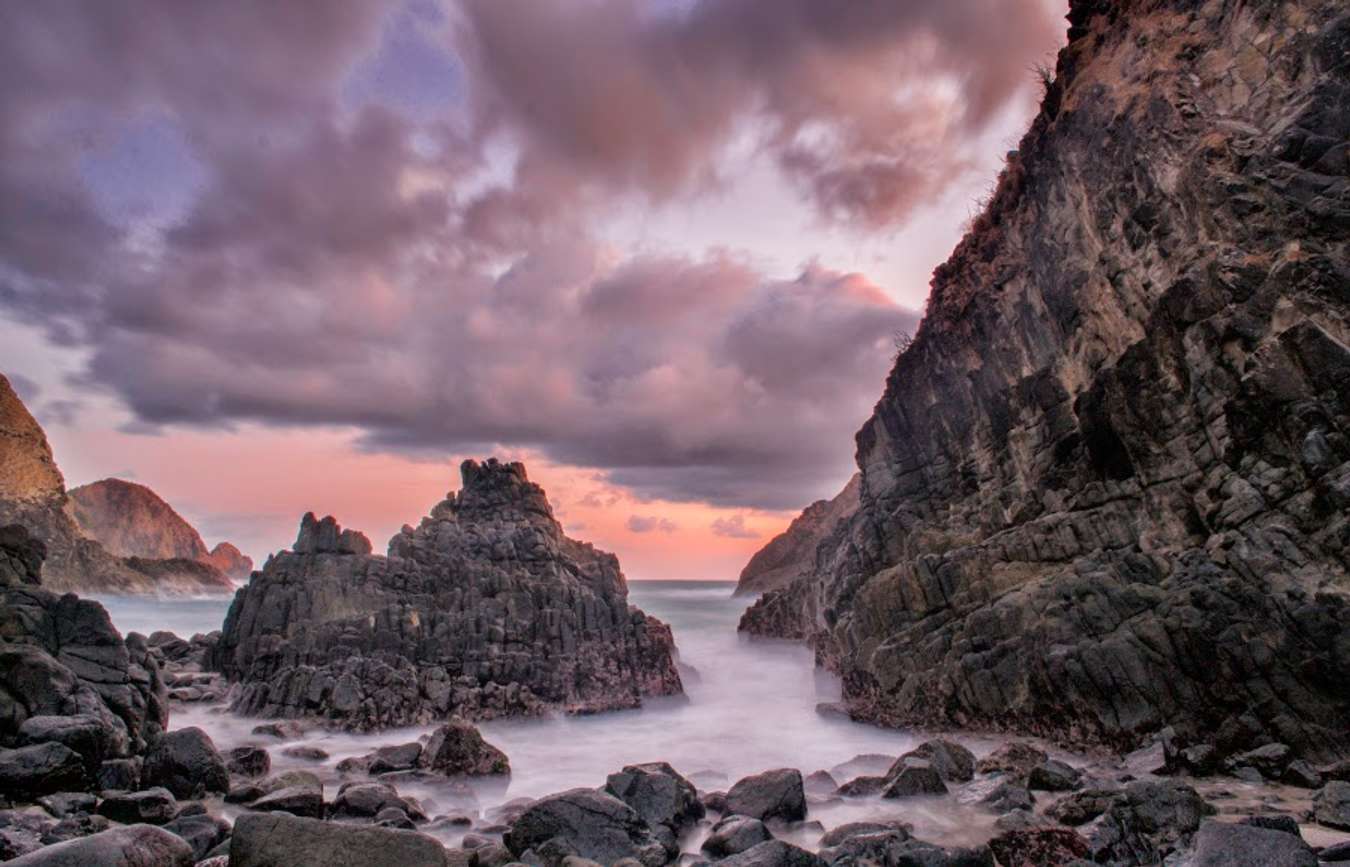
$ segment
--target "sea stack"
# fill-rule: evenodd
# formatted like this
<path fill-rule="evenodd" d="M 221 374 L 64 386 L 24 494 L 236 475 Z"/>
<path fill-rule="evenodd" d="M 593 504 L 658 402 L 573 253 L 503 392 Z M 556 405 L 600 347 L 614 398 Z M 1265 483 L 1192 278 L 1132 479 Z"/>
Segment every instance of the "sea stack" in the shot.
<path fill-rule="evenodd" d="M 529 481 L 522 464 L 464 461 L 461 489 L 434 507 L 417 528 L 407 526 L 390 541 L 387 556 L 374 555 L 364 535 L 340 528 L 335 519 L 305 515 L 294 548 L 275 554 L 237 595 L 227 617 L 214 662 L 238 688 L 233 708 L 238 712 L 271 717 L 317 717 L 346 728 L 361 730 L 428 722 L 454 715 L 478 719 L 554 711 L 585 712 L 638 707 L 644 698 L 682 693 L 670 627 L 627 603 L 627 587 L 615 556 L 564 536 L 541 487 Z"/>
<path fill-rule="evenodd" d="M 1070 36 L 1032 127 L 1008 161 L 990 204 L 934 278 L 926 317 L 856 441 L 861 505 L 804 578 L 761 599 L 742 620 L 747 633 L 808 637 L 822 662 L 843 676 L 845 705 L 854 717 L 893 725 L 976 726 L 1128 748 L 1164 731 L 1173 749 L 1194 743 L 1217 757 L 1276 743 L 1312 760 L 1350 753 L 1350 653 L 1346 641 L 1350 602 L 1350 168 L 1345 143 L 1350 136 L 1350 19 L 1343 4 L 1115 4 L 1078 0 L 1070 5 Z"/>

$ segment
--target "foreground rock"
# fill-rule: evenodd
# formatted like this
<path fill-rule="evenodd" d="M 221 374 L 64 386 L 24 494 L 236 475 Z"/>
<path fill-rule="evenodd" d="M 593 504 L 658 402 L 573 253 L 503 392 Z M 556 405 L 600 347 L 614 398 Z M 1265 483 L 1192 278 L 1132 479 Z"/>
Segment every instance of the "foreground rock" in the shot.
<path fill-rule="evenodd" d="M 442 867 L 449 864 L 445 849 L 435 839 L 416 832 L 336 823 L 276 814 L 266 815 L 246 814 L 237 820 L 230 838 L 229 867 L 415 867 Z"/>
<path fill-rule="evenodd" d="M 649 763 L 624 767 L 619 773 L 608 775 L 605 788 L 607 792 L 628 804 L 657 834 L 665 848 L 678 850 L 677 841 L 683 831 L 704 816 L 705 809 L 694 786 L 667 763 Z"/>
<path fill-rule="evenodd" d="M 778 769 L 747 777 L 737 782 L 727 793 L 726 803 L 728 812 L 761 820 L 778 819 L 785 821 L 798 821 L 806 817 L 806 803 L 803 779 L 799 771 L 792 769 Z"/>
<path fill-rule="evenodd" d="M 188 727 L 166 733 L 145 756 L 142 772 L 142 780 L 149 785 L 161 785 L 180 798 L 200 798 L 209 793 L 225 793 L 229 790 L 230 779 L 226 764 L 208 735 L 198 727 Z"/>
<path fill-rule="evenodd" d="M 1222 759 L 1275 741 L 1314 763 L 1348 754 L 1350 666 L 1343 639 L 1350 610 L 1350 347 L 1346 315 L 1347 227 L 1347 16 L 1339 0 L 1233 11 L 1217 0 L 1112 7 L 1094 0 L 1072 0 L 1069 37 L 1038 115 L 1008 164 L 988 207 L 934 278 L 926 317 L 857 438 L 860 506 L 816 552 L 813 574 L 765 595 L 741 621 L 750 634 L 807 635 L 820 661 L 843 677 L 845 705 L 854 717 L 895 726 L 977 726 L 1131 749 L 1170 725 L 1179 744 L 1210 740 Z"/>
<path fill-rule="evenodd" d="M 464 462 L 462 490 L 437 506 L 418 528 L 407 527 L 390 542 L 388 557 L 371 555 L 369 541 L 331 520 L 306 516 L 293 550 L 277 553 L 234 599 L 216 655 L 217 667 L 240 686 L 234 708 L 243 713 L 277 717 L 319 716 L 355 730 L 423 723 L 455 715 L 478 718 L 559 710 L 590 711 L 637 707 L 644 697 L 682 692 L 669 627 L 628 604 L 626 585 L 614 556 L 564 536 L 540 487 L 528 481 L 522 465 Z"/>
<path fill-rule="evenodd" d="M 634 858 L 647 867 L 659 867 L 678 854 L 678 849 L 668 848 L 634 810 L 618 798 L 592 789 L 576 789 L 539 800 L 527 808 L 516 820 L 503 838 L 511 853 L 521 860 L 528 851 L 549 867 L 561 865 L 564 859 L 575 856 L 607 864 L 626 858 Z"/>
<path fill-rule="evenodd" d="M 447 776 L 497 776 L 510 774 L 509 758 L 501 750 L 485 741 L 476 727 L 460 718 L 435 730 L 423 748 L 417 751 L 415 762 L 418 766 Z M 383 757 L 386 762 L 394 759 L 399 748 L 386 750 Z M 379 771 L 381 757 L 378 752 L 372 766 L 375 773 Z"/>
<path fill-rule="evenodd" d="M 113 828 L 93 835 L 48 846 L 6 863 L 12 867 L 191 867 L 195 860 L 191 846 L 179 837 L 163 829 L 146 825 L 133 825 L 125 827 Z"/>
<path fill-rule="evenodd" d="M 1187 863 L 1189 867 L 1317 867 L 1318 859 L 1313 850 L 1295 833 L 1245 825 L 1207 821 L 1196 836 L 1194 851 Z"/>

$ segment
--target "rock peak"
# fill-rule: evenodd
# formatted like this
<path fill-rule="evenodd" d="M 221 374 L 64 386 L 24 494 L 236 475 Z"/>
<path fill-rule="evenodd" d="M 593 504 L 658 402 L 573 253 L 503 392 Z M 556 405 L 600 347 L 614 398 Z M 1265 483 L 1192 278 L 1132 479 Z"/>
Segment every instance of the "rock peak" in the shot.
<path fill-rule="evenodd" d="M 358 531 L 349 529 L 343 530 L 332 515 L 319 520 L 313 512 L 307 512 L 302 519 L 298 536 L 293 548 L 294 552 L 300 554 L 324 554 L 367 555 L 371 553 L 372 546 L 368 538 Z"/>
<path fill-rule="evenodd" d="M 509 520 L 523 518 L 531 514 L 554 519 L 543 488 L 528 479 L 524 465 L 519 462 L 502 462 L 494 457 L 481 462 L 466 459 L 461 465 L 462 486 L 458 493 L 450 493 L 444 505 L 458 517 L 473 520 L 488 516 L 500 516 Z"/>
<path fill-rule="evenodd" d="M 56 464 L 44 432 L 4 375 L 0 373 L 0 499 L 15 501 L 63 501 L 65 493 L 64 480 Z"/>

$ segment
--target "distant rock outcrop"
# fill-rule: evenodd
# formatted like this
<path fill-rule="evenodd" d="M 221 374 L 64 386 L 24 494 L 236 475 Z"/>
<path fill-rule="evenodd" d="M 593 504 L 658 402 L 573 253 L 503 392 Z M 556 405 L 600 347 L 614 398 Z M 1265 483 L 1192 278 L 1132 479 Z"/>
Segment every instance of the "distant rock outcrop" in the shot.
<path fill-rule="evenodd" d="M 980 726 L 1130 748 L 1171 726 L 1174 744 L 1202 743 L 1224 755 L 1276 743 L 1308 758 L 1350 754 L 1350 643 L 1350 247 L 1350 13 L 1339 0 L 1245 5 L 1203 0 L 1114 3 L 1072 0 L 1068 42 L 1032 127 L 1010 158 L 991 203 L 934 278 L 926 317 L 857 438 L 861 506 L 815 559 L 814 574 L 761 598 L 741 623 L 752 634 L 809 636 L 819 660 L 842 675 L 845 705 L 855 717 L 895 725 Z"/>
<path fill-rule="evenodd" d="M 479 718 L 560 710 L 583 712 L 637 707 L 645 697 L 681 693 L 670 627 L 628 604 L 626 585 L 615 556 L 564 536 L 541 488 L 527 480 L 522 464 L 464 462 L 462 490 L 437 505 L 416 529 L 407 526 L 389 542 L 388 556 L 373 555 L 365 535 L 340 528 L 334 519 L 305 515 L 294 549 L 275 554 L 234 598 L 215 656 L 215 665 L 239 686 L 234 706 L 238 712 L 267 716 L 317 716 L 348 728 L 367 729 L 440 720 L 452 715 Z"/>
<path fill-rule="evenodd" d="M 209 552 L 197 530 L 152 490 L 146 486 L 115 478 L 109 478 L 69 490 L 72 516 L 85 535 L 99 542 L 112 554 L 122 557 L 167 561 L 194 561 L 218 571 L 235 580 L 246 580 L 252 569 L 252 562 L 229 543 L 221 543 Z M 203 580 L 211 580 L 210 571 L 196 570 Z M 182 569 L 189 575 L 194 570 Z"/>
<path fill-rule="evenodd" d="M 819 500 L 808 506 L 789 526 L 784 532 L 776 536 L 754 555 L 740 574 L 735 595 L 760 593 L 784 587 L 814 570 L 816 549 L 858 507 L 861 476 L 856 474 L 832 500 Z"/>
<path fill-rule="evenodd" d="M 51 590 L 101 593 L 222 592 L 233 590 L 233 585 L 222 571 L 202 559 L 125 558 L 109 551 L 99 542 L 85 535 L 73 517 L 72 505 L 42 428 L 25 407 L 5 376 L 0 375 L 0 526 L 14 524 L 25 528 L 44 545 L 46 558 L 42 568 L 43 585 Z"/>

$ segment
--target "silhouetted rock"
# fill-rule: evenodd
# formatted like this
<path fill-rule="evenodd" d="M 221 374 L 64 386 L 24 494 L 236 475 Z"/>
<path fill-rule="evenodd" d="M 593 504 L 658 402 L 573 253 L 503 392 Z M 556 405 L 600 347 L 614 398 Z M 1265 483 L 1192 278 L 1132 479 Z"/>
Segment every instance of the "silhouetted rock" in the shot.
<path fill-rule="evenodd" d="M 1350 353 L 1344 321 L 1350 254 L 1343 241 L 1350 219 L 1343 142 L 1349 133 L 1345 4 L 1332 0 L 1234 15 L 1219 3 L 1162 2 L 1139 7 L 1071 0 L 1070 33 L 1037 117 L 1006 166 L 990 202 L 933 280 L 926 316 L 858 437 L 859 508 L 816 549 L 811 574 L 763 597 L 741 621 L 747 632 L 809 639 L 820 663 L 842 676 L 844 705 L 855 718 L 896 726 L 974 726 L 1132 750 L 1171 725 L 1179 743 L 1214 742 L 1222 758 L 1276 741 L 1313 763 L 1348 754 L 1350 662 L 1342 641 L 1350 609 L 1346 537 L 1350 530 Z M 1254 725 L 1224 733 L 1224 725 L 1246 714 Z"/>
<path fill-rule="evenodd" d="M 390 542 L 388 557 L 370 555 L 364 536 L 340 529 L 333 520 L 305 517 L 294 550 L 275 554 L 234 599 L 215 658 L 220 670 L 240 685 L 235 710 L 267 716 L 317 716 L 356 730 L 421 723 L 457 715 L 469 718 L 541 713 L 549 710 L 590 711 L 637 707 L 643 697 L 681 692 L 669 627 L 628 604 L 626 585 L 614 557 L 564 536 L 540 487 L 528 481 L 520 464 L 464 462 L 462 491 L 436 506 L 416 530 L 408 526 Z"/>

